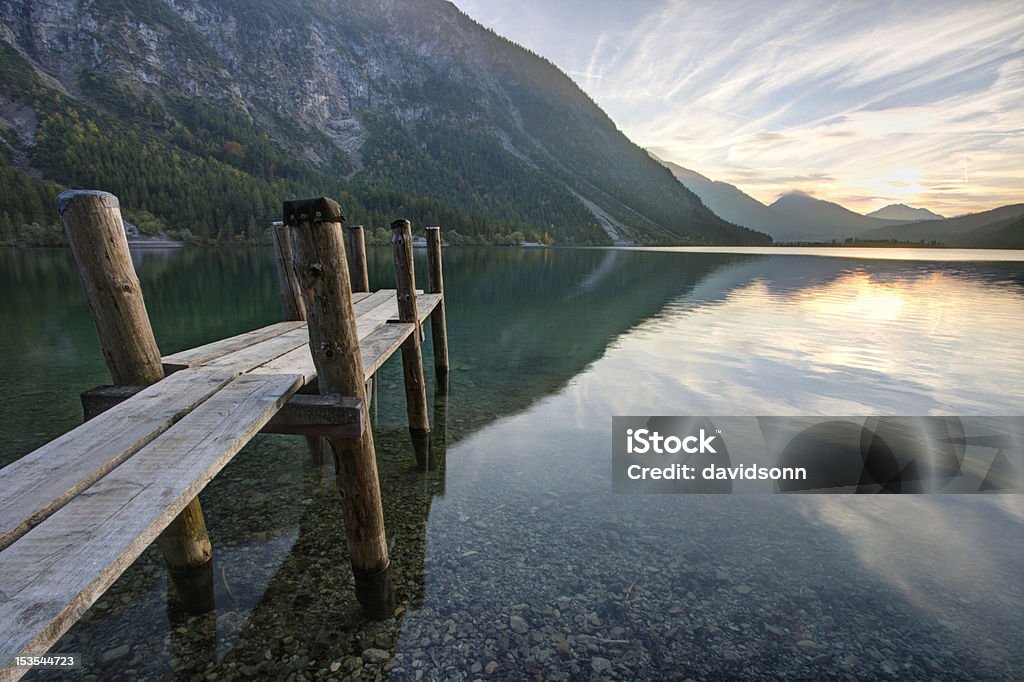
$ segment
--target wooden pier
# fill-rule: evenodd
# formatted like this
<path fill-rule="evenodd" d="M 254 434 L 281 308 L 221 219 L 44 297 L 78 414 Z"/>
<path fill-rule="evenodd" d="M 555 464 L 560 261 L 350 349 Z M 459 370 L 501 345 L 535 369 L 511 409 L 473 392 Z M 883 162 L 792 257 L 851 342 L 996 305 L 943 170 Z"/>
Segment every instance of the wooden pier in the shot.
<path fill-rule="evenodd" d="M 58 202 L 114 384 L 83 392 L 85 423 L 0 470 L 0 658 L 0 680 L 17 680 L 27 669 L 12 667 L 13 657 L 44 653 L 152 542 L 158 541 L 183 606 L 194 614 L 212 610 L 211 548 L 197 494 L 259 432 L 305 435 L 316 455 L 324 438 L 330 443 L 357 596 L 366 616 L 390 617 L 394 607 L 373 438 L 368 415 L 367 382 L 391 355 L 401 349 L 411 434 L 419 467 L 429 468 L 429 426 L 421 347 L 422 322 L 431 316 L 438 394 L 443 395 L 448 383 L 439 234 L 430 229 L 430 294 L 415 290 L 409 221 L 392 224 L 397 288 L 369 292 L 361 228 L 348 231 L 348 256 L 340 206 L 327 198 L 285 202 L 283 221 L 274 231 L 286 321 L 163 357 L 159 354 L 129 254 L 116 196 L 101 192 L 65 192 Z"/>

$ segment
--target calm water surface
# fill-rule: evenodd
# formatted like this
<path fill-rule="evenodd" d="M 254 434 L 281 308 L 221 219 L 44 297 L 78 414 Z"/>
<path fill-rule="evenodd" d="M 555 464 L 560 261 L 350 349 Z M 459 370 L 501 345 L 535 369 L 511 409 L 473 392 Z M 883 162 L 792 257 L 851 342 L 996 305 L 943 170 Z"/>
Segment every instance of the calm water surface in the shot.
<path fill-rule="evenodd" d="M 215 548 L 217 614 L 195 620 L 181 614 L 152 547 L 52 650 L 86 654 L 85 676 L 168 679 L 255 677 L 310 679 L 389 675 L 398 679 L 569 678 L 1018 679 L 1023 678 L 1024 508 L 1020 496 L 786 497 L 613 495 L 610 478 L 611 416 L 618 414 L 1023 414 L 1024 406 L 1024 263 L 623 250 L 451 249 L 444 254 L 452 373 L 450 398 L 434 402 L 434 451 L 445 466 L 427 475 L 416 472 L 405 428 L 399 360 L 382 368 L 374 427 L 402 614 L 382 624 L 358 618 L 330 469 L 312 464 L 300 439 L 259 436 L 201 494 Z M 78 392 L 108 380 L 70 255 L 53 250 L 0 250 L 2 301 L 0 463 L 10 462 L 79 422 Z M 165 353 L 275 321 L 281 316 L 269 250 L 185 250 L 136 254 L 155 333 Z M 371 249 L 371 285 L 392 286 L 389 251 Z"/>

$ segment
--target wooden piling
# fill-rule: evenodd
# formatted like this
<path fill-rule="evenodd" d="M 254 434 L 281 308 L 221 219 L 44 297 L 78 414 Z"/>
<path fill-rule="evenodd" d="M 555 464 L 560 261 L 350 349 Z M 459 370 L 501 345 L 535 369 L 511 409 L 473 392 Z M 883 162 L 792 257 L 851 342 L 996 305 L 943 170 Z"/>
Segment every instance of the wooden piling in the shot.
<path fill-rule="evenodd" d="M 392 616 L 394 601 L 373 437 L 369 424 L 363 372 L 342 229 L 343 216 L 339 204 L 326 198 L 284 202 L 284 223 L 293 226 L 294 265 L 307 313 L 311 354 L 317 370 L 320 392 L 325 395 L 334 393 L 361 399 L 367 427 L 362 436 L 354 439 L 330 438 L 336 467 L 336 485 L 342 501 L 348 547 L 355 579 L 356 595 L 366 615 L 377 619 Z"/>
<path fill-rule="evenodd" d="M 447 432 L 446 426 L 448 406 L 448 395 L 435 392 L 434 399 L 434 423 L 431 435 L 430 451 L 431 457 L 427 471 L 434 472 L 439 483 L 438 492 L 444 493 L 446 485 L 446 466 Z"/>
<path fill-rule="evenodd" d="M 417 328 L 403 343 L 401 347 L 409 428 L 417 463 L 421 469 L 429 469 L 429 421 L 421 346 L 422 337 L 417 310 L 411 227 L 409 220 L 396 220 L 391 224 L 396 278 L 397 299 L 400 322 L 413 322 Z"/>
<path fill-rule="evenodd" d="M 348 248 L 347 252 L 352 292 L 370 292 L 363 225 L 348 226 Z"/>
<path fill-rule="evenodd" d="M 441 248 L 440 227 L 426 227 L 426 236 L 429 270 L 429 281 L 428 285 L 430 293 L 442 294 L 442 298 L 430 316 L 436 385 L 435 393 L 443 395 L 447 393 L 448 386 L 449 364 L 445 309 Z"/>
<path fill-rule="evenodd" d="M 348 244 L 346 252 L 351 284 L 351 291 L 356 292 L 370 292 L 363 225 L 347 226 L 347 234 Z M 366 379 L 366 392 L 368 400 L 375 405 L 374 399 L 375 395 L 375 378 L 369 375 Z"/>
<path fill-rule="evenodd" d="M 292 321 L 306 320 L 305 308 L 298 285 L 298 281 L 292 266 L 293 258 L 291 241 L 290 226 L 275 222 L 272 226 L 272 234 L 280 292 L 286 320 Z"/>
<path fill-rule="evenodd" d="M 283 223 L 275 222 L 272 226 L 272 236 L 276 262 L 280 293 L 286 321 L 306 321 L 306 311 L 293 265 L 293 254 L 291 238 L 291 227 Z M 323 437 L 307 435 L 306 439 L 309 450 L 315 464 L 320 466 L 323 462 L 325 442 Z"/>
<path fill-rule="evenodd" d="M 161 357 L 146 309 L 142 290 L 131 259 L 117 197 L 110 193 L 98 191 L 65 191 L 57 197 L 57 204 L 99 336 L 102 351 L 114 383 L 121 385 L 150 385 L 164 378 Z M 171 522 L 157 540 L 185 608 L 192 613 L 203 613 L 214 608 L 212 569 L 212 548 L 197 497 Z"/>

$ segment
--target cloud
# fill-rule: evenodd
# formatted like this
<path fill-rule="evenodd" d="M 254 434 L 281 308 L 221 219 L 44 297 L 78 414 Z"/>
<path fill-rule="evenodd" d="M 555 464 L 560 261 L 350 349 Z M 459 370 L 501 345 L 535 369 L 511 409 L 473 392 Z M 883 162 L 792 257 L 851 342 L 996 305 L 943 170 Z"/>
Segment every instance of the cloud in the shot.
<path fill-rule="evenodd" d="M 587 80 L 600 79 L 604 77 L 598 73 L 594 73 L 583 71 L 572 71 L 570 70 L 565 72 L 568 75 L 575 77 L 579 77 L 583 78 Z"/>
<path fill-rule="evenodd" d="M 728 171 L 730 175 L 741 178 L 740 182 L 790 186 L 794 185 L 831 183 L 837 181 L 834 177 L 825 173 L 817 173 L 805 175 L 771 174 L 772 169 L 757 169 L 735 168 Z"/>
<path fill-rule="evenodd" d="M 922 205 L 950 214 L 993 207 L 993 201 L 1021 201 L 1024 173 L 1024 16 L 1016 2 L 869 2 L 825 5 L 810 0 L 760 4 L 731 0 L 709 3 L 663 0 L 618 4 L 580 0 L 524 0 L 507 10 L 496 0 L 459 0 L 465 11 L 549 58 L 572 76 L 637 144 L 712 178 L 738 184 L 763 200 L 788 189 L 787 178 L 821 177 L 822 193 L 851 198 L 851 208 L 867 211 L 894 200 Z M 884 181 L 895 169 L 914 168 L 918 181 L 900 185 Z M 967 154 L 970 188 L 964 185 L 963 155 Z M 878 186 L 889 186 L 894 194 L 879 197 Z"/>
<path fill-rule="evenodd" d="M 952 629 L 974 648 L 997 644 L 978 635 L 981 624 L 1012 617 L 1013 607 L 1004 596 L 1014 591 L 1013 578 L 987 548 L 1001 543 L 1000 533 L 1011 532 L 1015 522 L 1001 517 L 1020 513 L 1020 506 L 999 500 L 952 496 L 892 496 L 873 499 L 818 495 L 801 500 L 800 507 L 811 523 L 834 529 L 836 541 L 849 550 L 861 566 L 875 574 L 888 587 L 898 592 L 934 621 Z M 958 606 L 950 608 L 950 595 L 958 595 Z"/>

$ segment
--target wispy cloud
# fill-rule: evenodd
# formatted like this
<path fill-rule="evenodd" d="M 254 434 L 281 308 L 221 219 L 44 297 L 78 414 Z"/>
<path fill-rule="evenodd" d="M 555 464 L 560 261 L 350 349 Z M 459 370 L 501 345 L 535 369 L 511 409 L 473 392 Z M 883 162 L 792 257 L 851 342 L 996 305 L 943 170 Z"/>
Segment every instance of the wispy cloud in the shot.
<path fill-rule="evenodd" d="M 584 0 L 522 0 L 513 7 L 495 0 L 458 0 L 470 15 L 546 56 L 572 75 L 634 141 L 663 157 L 717 179 L 733 182 L 766 202 L 788 189 L 806 189 L 828 200 L 842 197 L 852 208 L 867 211 L 894 200 L 926 206 L 948 215 L 1024 200 L 1024 16 L 1017 2 L 901 2 L 821 3 L 804 0 L 777 3 L 721 2 L 711 3 L 664 0 L 629 3 L 592 2 Z M 814 181 L 791 183 L 802 176 Z"/>

